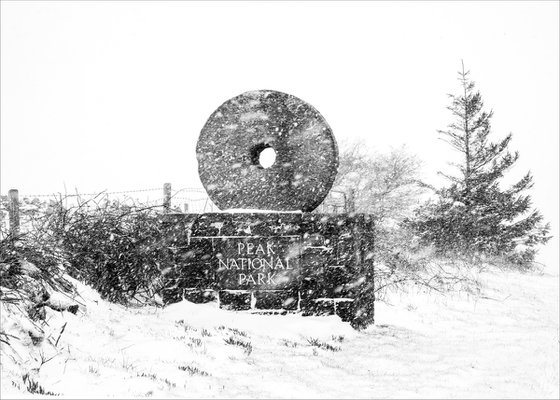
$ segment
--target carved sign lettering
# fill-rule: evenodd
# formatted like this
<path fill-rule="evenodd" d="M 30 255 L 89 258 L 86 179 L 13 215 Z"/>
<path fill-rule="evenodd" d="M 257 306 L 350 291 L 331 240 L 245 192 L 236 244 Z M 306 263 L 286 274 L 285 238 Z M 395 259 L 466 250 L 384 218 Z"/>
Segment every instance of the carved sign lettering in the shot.
<path fill-rule="evenodd" d="M 282 289 L 296 286 L 299 275 L 299 268 L 300 248 L 299 237 L 276 237 L 260 238 L 256 237 L 246 238 L 231 238 L 215 243 L 218 279 L 222 289 Z"/>

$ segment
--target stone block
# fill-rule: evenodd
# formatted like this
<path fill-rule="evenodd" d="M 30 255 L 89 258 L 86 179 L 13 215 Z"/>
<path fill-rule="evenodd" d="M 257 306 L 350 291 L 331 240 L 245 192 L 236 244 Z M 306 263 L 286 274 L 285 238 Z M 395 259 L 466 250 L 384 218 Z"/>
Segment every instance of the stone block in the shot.
<path fill-rule="evenodd" d="M 217 296 L 214 290 L 207 289 L 203 290 L 199 289 L 184 289 L 184 296 L 185 300 L 195 303 L 205 303 L 217 300 Z"/>
<path fill-rule="evenodd" d="M 349 322 L 353 319 L 354 315 L 354 308 L 353 299 L 335 299 L 335 310 L 336 314 L 340 317 L 343 322 Z"/>
<path fill-rule="evenodd" d="M 291 290 L 285 291 L 258 291 L 254 293 L 256 301 L 255 306 L 256 309 L 278 309 L 293 310 L 297 309 L 298 303 L 298 295 L 297 291 Z"/>
<path fill-rule="evenodd" d="M 249 310 L 251 307 L 251 293 L 246 291 L 237 291 L 223 290 L 219 292 L 219 296 L 220 308 L 231 310 Z"/>
<path fill-rule="evenodd" d="M 305 299 L 300 302 L 300 306 L 302 310 L 302 315 L 305 316 L 335 315 L 335 307 L 333 299 Z"/>

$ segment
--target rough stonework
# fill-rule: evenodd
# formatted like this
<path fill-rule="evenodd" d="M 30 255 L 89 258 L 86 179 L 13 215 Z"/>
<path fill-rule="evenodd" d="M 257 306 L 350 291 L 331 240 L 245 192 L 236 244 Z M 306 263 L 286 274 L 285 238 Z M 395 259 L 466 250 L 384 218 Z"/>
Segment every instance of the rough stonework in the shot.
<path fill-rule="evenodd" d="M 258 90 L 244 93 L 225 102 L 211 115 L 202 130 L 197 145 L 197 154 L 200 178 L 212 201 L 221 209 L 254 209 L 284 211 L 312 211 L 323 201 L 333 184 L 338 169 L 338 152 L 337 145 L 329 125 L 314 107 L 292 95 L 270 90 Z M 259 161 L 260 152 L 270 147 L 276 151 L 276 161 L 268 168 L 264 168 Z"/>
<path fill-rule="evenodd" d="M 244 93 L 223 103 L 210 117 L 201 132 L 197 146 L 200 178 L 212 201 L 225 212 L 198 214 L 167 214 L 165 227 L 170 264 L 166 271 L 166 283 L 162 293 L 165 303 L 177 302 L 183 298 L 196 302 L 218 301 L 221 308 L 265 312 L 289 312 L 300 311 L 305 315 L 322 315 L 337 314 L 344 320 L 357 324 L 363 320 L 373 321 L 373 298 L 362 300 L 359 294 L 363 287 L 374 285 L 371 266 L 373 259 L 373 220 L 365 214 L 320 214 L 311 212 L 323 201 L 333 184 L 338 169 L 338 150 L 331 129 L 321 115 L 310 105 L 291 95 L 275 91 L 262 90 Z M 274 149 L 277 158 L 265 165 L 260 153 L 269 148 Z"/>
<path fill-rule="evenodd" d="M 373 235 L 373 221 L 369 216 L 361 214 L 271 213 L 209 213 L 205 214 L 173 214 L 166 217 L 165 231 L 168 242 L 164 244 L 170 251 L 171 268 L 166 275 L 168 289 L 163 293 L 165 302 L 175 302 L 184 297 L 196 302 L 213 300 L 212 292 L 219 293 L 221 307 L 241 310 L 251 308 L 250 299 L 253 293 L 256 309 L 300 309 L 307 313 L 315 314 L 336 313 L 346 319 L 353 299 L 362 287 L 362 281 L 358 278 L 367 276 L 372 259 Z"/>

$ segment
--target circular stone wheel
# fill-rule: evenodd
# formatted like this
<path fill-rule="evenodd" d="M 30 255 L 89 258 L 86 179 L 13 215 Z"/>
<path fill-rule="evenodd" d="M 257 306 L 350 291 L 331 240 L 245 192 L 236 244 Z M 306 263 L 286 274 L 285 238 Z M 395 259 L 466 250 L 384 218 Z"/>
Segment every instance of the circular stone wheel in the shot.
<path fill-rule="evenodd" d="M 322 202 L 332 186 L 338 169 L 338 148 L 331 129 L 325 120 L 313 106 L 292 95 L 270 90 L 246 92 L 223 103 L 209 118 L 202 130 L 197 143 L 197 155 L 200 179 L 212 201 L 221 209 L 251 209 L 311 212 Z M 276 155 L 274 163 L 267 168 L 261 165 L 260 152 L 271 147 Z"/>

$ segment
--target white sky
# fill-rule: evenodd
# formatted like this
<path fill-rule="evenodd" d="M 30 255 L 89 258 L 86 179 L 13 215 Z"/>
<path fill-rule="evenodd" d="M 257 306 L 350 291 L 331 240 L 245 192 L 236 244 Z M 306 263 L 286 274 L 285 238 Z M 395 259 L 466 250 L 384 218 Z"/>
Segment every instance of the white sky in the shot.
<path fill-rule="evenodd" d="M 170 181 L 175 189 L 199 185 L 195 149 L 197 137 L 208 116 L 224 101 L 247 90 L 274 89 L 292 94 L 316 106 L 331 126 L 338 140 L 362 138 L 380 152 L 404 144 L 425 162 L 424 178 L 437 185 L 436 172 L 455 156 L 435 132 L 450 123 L 447 94 L 459 90 L 456 74 L 463 58 L 488 107 L 494 110 L 493 128 L 495 140 L 513 132 L 512 150 L 520 150 L 521 159 L 511 173 L 512 181 L 530 169 L 535 176 L 534 203 L 553 225 L 553 235 L 558 236 L 559 180 L 559 2 L 351 2 L 105 2 L 1 2 L 1 194 L 15 187 L 23 194 L 49 193 L 77 189 L 81 192 L 112 191 L 159 187 Z M 555 238 L 546 249 L 557 262 L 558 242 Z"/>

